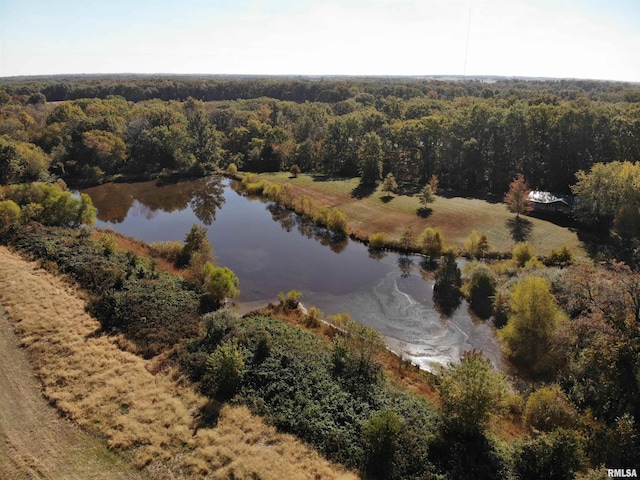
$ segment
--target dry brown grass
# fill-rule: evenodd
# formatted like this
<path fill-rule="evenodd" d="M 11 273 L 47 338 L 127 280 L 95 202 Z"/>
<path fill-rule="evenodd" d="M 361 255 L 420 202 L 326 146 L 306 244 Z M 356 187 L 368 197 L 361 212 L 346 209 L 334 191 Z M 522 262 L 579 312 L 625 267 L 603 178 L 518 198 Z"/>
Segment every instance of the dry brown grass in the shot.
<path fill-rule="evenodd" d="M 160 360 L 148 361 L 121 349 L 127 342 L 120 337 L 96 335 L 100 324 L 85 312 L 85 303 L 72 286 L 12 253 L 4 247 L 0 247 L 0 298 L 43 383 L 45 396 L 66 415 L 83 427 L 105 438 L 110 447 L 125 452 L 137 466 L 155 478 L 261 478 L 265 479 L 356 478 L 354 474 L 329 463 L 293 437 L 279 433 L 242 407 L 225 406 L 221 411 L 217 427 L 195 429 L 197 414 L 208 401 L 179 379 L 178 374 Z"/>

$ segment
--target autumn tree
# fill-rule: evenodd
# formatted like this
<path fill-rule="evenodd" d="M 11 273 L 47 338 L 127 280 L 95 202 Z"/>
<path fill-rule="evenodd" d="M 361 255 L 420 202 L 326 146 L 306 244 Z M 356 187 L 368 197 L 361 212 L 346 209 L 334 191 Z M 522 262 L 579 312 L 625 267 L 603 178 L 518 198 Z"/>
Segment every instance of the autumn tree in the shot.
<path fill-rule="evenodd" d="M 500 338 L 508 355 L 520 368 L 537 376 L 545 376 L 553 373 L 556 366 L 551 351 L 553 338 L 557 328 L 564 316 L 558 307 L 555 298 L 551 292 L 551 287 L 548 281 L 540 277 L 534 276 L 529 276 L 519 282 L 515 287 L 511 296 L 510 308 L 511 314 L 505 327 L 498 332 Z"/>
<path fill-rule="evenodd" d="M 300 167 L 296 164 L 290 168 L 290 174 L 291 174 L 293 178 L 297 178 L 301 171 Z"/>
<path fill-rule="evenodd" d="M 552 431 L 557 428 L 571 428 L 575 421 L 576 413 L 575 408 L 567 397 L 558 385 L 551 385 L 542 387 L 530 394 L 527 400 L 523 417 L 523 422 L 526 427 L 541 431 Z"/>
<path fill-rule="evenodd" d="M 394 176 L 391 172 L 388 173 L 383 182 L 382 191 L 387 192 L 387 197 L 391 197 L 391 195 L 397 191 L 398 185 Z"/>
<path fill-rule="evenodd" d="M 516 214 L 516 218 L 533 210 L 532 203 L 529 197 L 531 190 L 523 174 L 518 174 L 514 180 L 510 184 L 508 192 L 505 194 L 504 201 L 509 211 Z"/>
<path fill-rule="evenodd" d="M 474 229 L 464 243 L 464 250 L 466 254 L 472 257 L 479 259 L 483 258 L 489 250 L 489 242 L 486 234 L 479 235 Z"/>
<path fill-rule="evenodd" d="M 512 259 L 515 265 L 520 268 L 524 267 L 527 263 L 536 258 L 533 250 L 530 244 L 526 242 L 522 242 L 515 245 L 512 250 Z"/>
<path fill-rule="evenodd" d="M 444 249 L 444 237 L 440 229 L 436 228 L 427 227 L 422 233 L 419 240 L 420 248 L 423 254 L 428 256 L 430 261 L 434 261 L 440 257 Z"/>
<path fill-rule="evenodd" d="M 96 166 L 106 173 L 111 174 L 120 170 L 124 164 L 126 157 L 126 145 L 122 139 L 110 132 L 99 130 L 90 130 L 82 134 L 83 151 L 83 161 L 92 166 Z"/>
<path fill-rule="evenodd" d="M 413 230 L 411 226 L 406 226 L 400 238 L 399 246 L 403 251 L 408 252 L 413 248 L 415 241 L 415 236 Z"/>
<path fill-rule="evenodd" d="M 616 421 L 626 415 L 640 419 L 640 404 L 637 400 L 640 393 L 640 294 L 640 275 L 625 264 L 614 262 L 605 268 L 586 265 L 576 265 L 564 271 L 562 292 L 567 296 L 566 301 L 575 319 L 570 323 L 571 333 L 575 340 L 570 343 L 569 362 L 563 373 L 563 384 L 574 401 L 590 409 L 598 418 L 603 419 L 613 428 Z M 634 429 L 638 432 L 638 422 Z"/>

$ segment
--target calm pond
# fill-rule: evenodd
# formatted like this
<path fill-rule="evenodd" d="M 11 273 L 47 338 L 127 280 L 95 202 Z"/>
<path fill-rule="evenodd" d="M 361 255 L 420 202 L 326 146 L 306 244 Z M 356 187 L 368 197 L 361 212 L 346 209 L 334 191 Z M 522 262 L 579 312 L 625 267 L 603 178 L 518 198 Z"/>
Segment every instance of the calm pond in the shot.
<path fill-rule="evenodd" d="M 470 349 L 482 350 L 497 368 L 504 369 L 500 347 L 490 326 L 472 319 L 464 302 L 449 318 L 442 318 L 434 308 L 432 297 L 433 282 L 421 278 L 420 257 L 408 257 L 393 253 L 373 255 L 364 244 L 348 240 L 334 241 L 326 231 L 304 222 L 295 214 L 261 199 L 251 199 L 236 192 L 226 179 L 211 177 L 161 186 L 152 181 L 132 184 L 108 184 L 84 190 L 91 198 L 98 211 L 97 227 L 110 229 L 148 242 L 176 240 L 182 241 L 193 224 L 205 225 L 208 229 L 208 237 L 219 265 L 230 267 L 239 278 L 241 294 L 236 300 L 241 311 L 247 311 L 277 299 L 278 293 L 296 290 L 303 294 L 302 301 L 305 306 L 316 306 L 326 314 L 349 312 L 354 320 L 369 325 L 384 335 L 390 348 L 424 369 L 458 360 L 463 352 Z"/>

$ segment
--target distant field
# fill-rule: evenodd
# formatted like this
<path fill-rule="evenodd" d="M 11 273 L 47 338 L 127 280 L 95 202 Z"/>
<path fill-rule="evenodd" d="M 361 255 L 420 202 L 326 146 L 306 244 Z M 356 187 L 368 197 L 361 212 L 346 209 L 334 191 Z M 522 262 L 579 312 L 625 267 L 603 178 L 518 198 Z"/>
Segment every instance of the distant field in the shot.
<path fill-rule="evenodd" d="M 377 232 L 385 232 L 392 239 L 399 239 L 406 226 L 411 226 L 415 234 L 419 235 L 426 227 L 439 227 L 444 234 L 446 245 L 460 249 L 471 232 L 475 230 L 480 234 L 487 234 L 492 251 L 509 252 L 514 244 L 507 226 L 507 221 L 515 216 L 501 203 L 492 203 L 482 200 L 456 197 L 452 198 L 437 197 L 436 201 L 430 205 L 432 212 L 428 217 L 422 218 L 416 214 L 421 205 L 416 197 L 396 195 L 389 201 L 382 200 L 387 194 L 379 189 L 367 197 L 358 199 L 351 194 L 359 185 L 359 178 L 332 180 L 317 179 L 310 175 L 302 175 L 294 179 L 287 173 L 270 173 L 260 175 L 267 180 L 279 183 L 290 183 L 296 195 L 306 195 L 319 204 L 338 208 L 348 215 L 351 229 L 359 236 L 366 237 Z M 569 247 L 577 258 L 587 258 L 574 231 L 546 221 L 534 218 L 528 218 L 534 226 L 529 241 L 538 255 L 547 255 L 552 248 Z"/>

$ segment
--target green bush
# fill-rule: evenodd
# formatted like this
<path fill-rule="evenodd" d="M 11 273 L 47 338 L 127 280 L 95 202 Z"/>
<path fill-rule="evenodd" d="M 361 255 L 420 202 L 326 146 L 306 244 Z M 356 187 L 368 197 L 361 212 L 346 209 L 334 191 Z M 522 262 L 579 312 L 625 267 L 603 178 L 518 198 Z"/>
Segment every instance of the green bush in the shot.
<path fill-rule="evenodd" d="M 580 442 L 575 433 L 560 428 L 551 433 L 543 434 L 533 437 L 527 437 L 516 444 L 514 460 L 515 473 L 522 479 L 565 480 L 575 478 L 575 473 L 584 465 L 584 456 Z"/>
<path fill-rule="evenodd" d="M 178 264 L 180 261 L 181 255 L 183 251 L 183 243 L 178 241 L 163 241 L 161 242 L 154 242 L 149 245 L 149 252 L 153 257 L 160 258 L 174 264 Z"/>
<path fill-rule="evenodd" d="M 343 235 L 347 235 L 348 219 L 346 215 L 338 209 L 332 208 L 334 209 L 330 209 L 327 217 L 327 221 L 326 225 L 328 229 L 338 234 Z"/>
<path fill-rule="evenodd" d="M 573 260 L 573 256 L 571 250 L 566 246 L 561 247 L 563 248 L 557 249 L 552 249 L 549 255 L 549 264 L 556 266 L 566 266 L 571 264 Z"/>
<path fill-rule="evenodd" d="M 524 267 L 526 263 L 534 257 L 534 253 L 532 248 L 527 242 L 523 242 L 515 245 L 512 251 L 512 258 L 518 267 Z"/>
<path fill-rule="evenodd" d="M 104 330 L 122 332 L 135 342 L 145 356 L 150 357 L 183 340 L 195 336 L 198 330 L 200 297 L 196 292 L 187 288 L 181 279 L 157 272 L 151 262 L 129 253 L 115 252 L 108 256 L 104 256 L 104 249 L 85 237 L 76 235 L 70 230 L 31 224 L 18 230 L 11 238 L 11 244 L 47 262 L 55 262 L 62 273 L 68 274 L 91 294 L 89 309 L 100 321 Z"/>
<path fill-rule="evenodd" d="M 568 399 L 557 384 L 550 386 L 542 387 L 531 394 L 527 400 L 523 420 L 525 426 L 531 429 L 543 431 L 551 431 L 560 427 L 571 428 L 574 424 L 576 412 Z"/>
<path fill-rule="evenodd" d="M 243 398 L 257 412 L 284 431 L 295 434 L 314 446 L 331 459 L 354 468 L 365 470 L 371 457 L 370 452 L 376 445 L 375 435 L 364 433 L 363 429 L 371 419 L 370 426 L 377 425 L 378 420 L 371 420 L 379 412 L 394 412 L 385 415 L 396 416 L 402 427 L 397 436 L 397 448 L 392 455 L 393 473 L 389 478 L 423 478 L 432 468 L 428 455 L 429 443 L 434 436 L 437 414 L 423 398 L 395 390 L 386 382 L 367 383 L 368 395 L 355 394 L 342 376 L 336 376 L 332 367 L 332 350 L 324 341 L 309 332 L 268 317 L 256 316 L 232 320 L 225 314 L 217 312 L 205 316 L 206 327 L 198 339 L 186 345 L 182 363 L 203 379 L 203 389 L 210 389 L 207 371 L 211 354 L 221 346 L 235 341 L 240 348 L 246 349 L 240 387 L 236 390 L 238 398 Z"/>
<path fill-rule="evenodd" d="M 303 294 L 299 292 L 294 290 L 290 290 L 286 295 L 282 291 L 278 295 L 279 301 L 279 305 L 286 310 L 293 310 L 297 308 L 299 304 L 299 300 Z"/>
<path fill-rule="evenodd" d="M 19 225 L 21 216 L 21 209 L 13 200 L 0 201 L 0 235 L 7 233 L 15 228 Z"/>
<path fill-rule="evenodd" d="M 203 380 L 203 388 L 209 395 L 220 400 L 225 400 L 231 398 L 236 392 L 240 386 L 244 374 L 245 366 L 245 349 L 239 345 L 237 341 L 233 340 L 221 344 L 209 355 L 206 361 L 206 368 Z"/>
<path fill-rule="evenodd" d="M 378 232 L 380 233 L 375 233 L 370 236 L 369 241 L 369 248 L 375 249 L 379 249 L 383 248 L 386 244 L 386 234 L 383 232 Z"/>
<path fill-rule="evenodd" d="M 14 201 L 20 206 L 25 206 L 31 204 L 40 205 L 40 208 L 30 210 L 37 213 L 37 218 L 30 218 L 49 226 L 59 226 L 76 227 L 83 224 L 92 225 L 95 221 L 96 210 L 93 206 L 90 197 L 85 194 L 81 194 L 79 199 L 75 198 L 71 192 L 65 190 L 60 184 L 30 183 L 9 186 L 6 192 L 7 198 Z"/>
<path fill-rule="evenodd" d="M 205 290 L 212 300 L 217 303 L 221 302 L 224 298 L 236 298 L 240 293 L 238 289 L 239 280 L 233 271 L 226 267 L 215 267 L 209 262 L 204 265 L 205 281 Z"/>
<path fill-rule="evenodd" d="M 502 373 L 495 371 L 490 362 L 482 356 L 482 352 L 468 351 L 463 354 L 460 364 L 451 366 L 442 372 L 438 388 L 444 412 L 452 422 L 460 426 L 464 431 L 477 431 L 484 427 L 492 417 L 501 416 L 505 412 L 508 393 L 508 385 L 506 379 Z"/>

